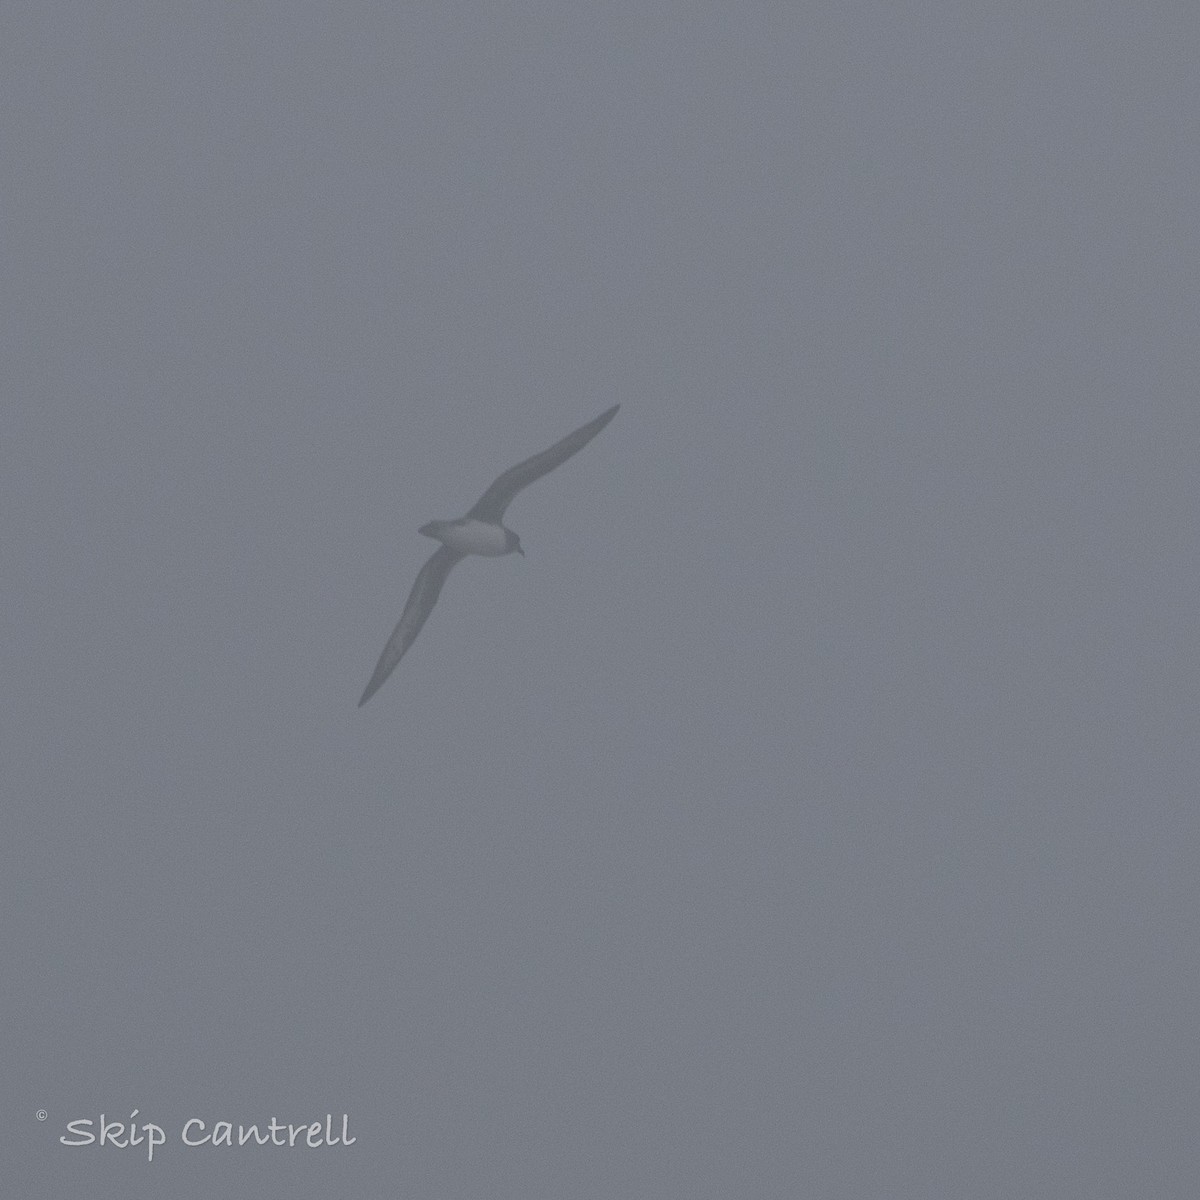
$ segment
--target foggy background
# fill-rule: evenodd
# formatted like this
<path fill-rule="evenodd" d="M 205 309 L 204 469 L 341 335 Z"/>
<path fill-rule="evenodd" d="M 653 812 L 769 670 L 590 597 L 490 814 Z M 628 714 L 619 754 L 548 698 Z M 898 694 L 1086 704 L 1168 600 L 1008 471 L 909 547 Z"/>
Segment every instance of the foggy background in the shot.
<path fill-rule="evenodd" d="M 1105 3 L 203 3 L 38 0 L 0 15 L 2 436 L 0 440 L 3 1142 L 7 1194 L 24 1197 L 925 1198 L 1191 1197 L 1200 1171 L 1197 912 L 1198 370 L 1200 16 L 1193 5 Z M 354 707 L 431 545 L 416 527 L 465 512 L 498 473 L 617 403 L 622 412 L 585 451 L 516 499 L 507 516 L 529 554 L 459 565 L 414 648 L 368 707 Z M 184 1120 L 299 1123 L 347 1113 L 357 1144 L 344 1149 L 187 1149 L 178 1140 Z M 68 1121 L 136 1110 L 172 1138 L 158 1153 L 59 1145 Z"/>

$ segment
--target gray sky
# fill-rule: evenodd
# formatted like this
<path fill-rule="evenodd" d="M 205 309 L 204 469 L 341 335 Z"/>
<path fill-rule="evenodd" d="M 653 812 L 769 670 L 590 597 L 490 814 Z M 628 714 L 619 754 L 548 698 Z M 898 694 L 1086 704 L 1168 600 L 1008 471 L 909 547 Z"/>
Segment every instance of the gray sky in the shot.
<path fill-rule="evenodd" d="M 992 3 L 182 4 L 40 0 L 1 15 L 3 423 L 0 456 L 3 880 L 4 1158 L 13 1196 L 37 1197 L 869 1198 L 1190 1197 L 1200 1172 L 1197 912 L 1198 374 L 1200 16 L 1193 5 Z M 498 473 L 619 401 L 620 416 L 576 458 L 520 496 L 507 514 L 529 554 L 458 566 L 417 643 L 370 706 L 355 704 L 431 545 L 416 527 L 464 512 Z M 306 1122 L 347 1112 L 353 1147 L 211 1149 L 181 1145 L 184 1121 Z M 158 1152 L 60 1145 L 68 1121 L 134 1110 L 171 1138 Z"/>

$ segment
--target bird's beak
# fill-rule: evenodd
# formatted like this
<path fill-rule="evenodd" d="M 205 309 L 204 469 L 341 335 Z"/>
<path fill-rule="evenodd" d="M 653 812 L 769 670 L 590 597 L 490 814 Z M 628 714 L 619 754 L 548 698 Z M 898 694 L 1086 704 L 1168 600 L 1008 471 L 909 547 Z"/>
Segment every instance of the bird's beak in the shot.
<path fill-rule="evenodd" d="M 524 558 L 525 552 L 523 548 L 518 544 L 517 550 Z"/>

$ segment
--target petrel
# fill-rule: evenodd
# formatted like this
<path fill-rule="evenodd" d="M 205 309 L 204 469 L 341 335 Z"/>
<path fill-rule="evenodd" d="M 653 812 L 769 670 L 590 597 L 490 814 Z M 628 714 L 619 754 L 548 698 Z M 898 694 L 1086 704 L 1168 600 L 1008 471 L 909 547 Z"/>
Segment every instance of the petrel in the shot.
<path fill-rule="evenodd" d="M 360 708 L 378 691 L 415 639 L 434 606 L 451 568 L 466 555 L 501 556 L 515 551 L 524 555 L 518 535 L 501 523 L 506 509 L 519 492 L 578 452 L 612 420 L 620 406 L 616 405 L 543 451 L 523 461 L 501 474 L 463 518 L 448 521 L 434 520 L 422 526 L 418 532 L 443 543 L 423 565 L 410 592 L 401 617 L 381 655 L 359 703 Z"/>

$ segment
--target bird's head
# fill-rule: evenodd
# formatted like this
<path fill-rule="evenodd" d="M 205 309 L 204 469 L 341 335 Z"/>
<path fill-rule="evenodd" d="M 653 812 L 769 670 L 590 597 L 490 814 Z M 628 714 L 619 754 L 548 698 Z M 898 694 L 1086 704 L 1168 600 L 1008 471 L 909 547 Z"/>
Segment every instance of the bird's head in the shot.
<path fill-rule="evenodd" d="M 510 553 L 515 551 L 524 557 L 525 553 L 521 545 L 519 536 L 511 530 L 506 529 L 506 551 Z"/>

